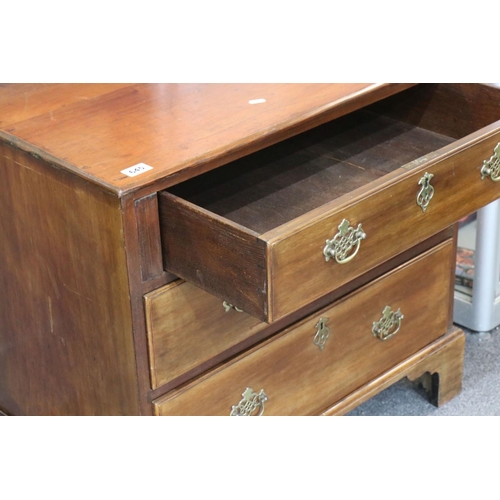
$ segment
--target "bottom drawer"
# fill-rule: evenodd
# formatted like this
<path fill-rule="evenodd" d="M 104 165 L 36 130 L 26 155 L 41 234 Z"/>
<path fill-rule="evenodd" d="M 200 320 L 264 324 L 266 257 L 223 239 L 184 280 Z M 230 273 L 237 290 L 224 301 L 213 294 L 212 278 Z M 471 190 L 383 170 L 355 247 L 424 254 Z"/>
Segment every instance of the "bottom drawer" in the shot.
<path fill-rule="evenodd" d="M 183 388 L 165 395 L 154 402 L 155 413 L 159 415 L 227 415 L 231 414 L 302 415 L 317 414 L 335 402 L 413 354 L 446 332 L 449 312 L 450 266 L 454 255 L 452 241 L 447 241 L 287 329 L 263 344 Z"/>

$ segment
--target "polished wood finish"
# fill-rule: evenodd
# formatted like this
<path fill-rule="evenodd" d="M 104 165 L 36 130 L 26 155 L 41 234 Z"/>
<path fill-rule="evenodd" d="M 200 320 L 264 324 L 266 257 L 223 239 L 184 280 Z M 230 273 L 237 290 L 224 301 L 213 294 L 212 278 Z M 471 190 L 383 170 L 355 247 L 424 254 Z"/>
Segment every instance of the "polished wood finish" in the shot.
<path fill-rule="evenodd" d="M 0 408 L 12 415 L 106 415 L 139 414 L 138 394 L 124 243 L 123 242 L 120 203 L 116 197 L 76 177 L 52 168 L 40 160 L 5 144 L 0 144 L 0 169 L 2 176 L 0 187 L 0 288 L 3 292 L 0 310 Z"/>
<path fill-rule="evenodd" d="M 268 303 L 266 261 L 266 243 L 258 239 L 258 235 L 236 224 L 165 192 L 160 194 L 159 202 L 162 231 L 162 245 L 164 253 L 164 265 L 166 270 L 193 283 L 262 320 L 266 321 L 268 317 Z"/>
<path fill-rule="evenodd" d="M 153 194 L 135 201 L 135 217 L 138 235 L 138 239 L 140 255 L 141 275 L 144 282 L 161 276 L 164 272 L 162 262 L 162 252 L 160 238 L 158 216 L 158 203 L 156 194 Z"/>
<path fill-rule="evenodd" d="M 500 140 L 500 121 L 454 142 L 448 137 L 383 116 L 359 111 L 290 140 L 159 194 L 165 269 L 234 304 L 263 321 L 273 322 L 302 307 L 452 224 L 458 219 L 498 198 L 500 192 L 496 183 L 481 179 L 480 169 Z M 355 260 L 343 266 L 325 262 L 322 251 L 326 240 L 334 237 L 343 218 L 355 226 L 361 222 L 367 235 Z M 425 172 L 432 173 L 435 196 L 425 214 L 416 202 L 420 180 Z"/>
<path fill-rule="evenodd" d="M 459 328 L 452 328 L 448 336 L 443 338 L 443 341 L 439 349 L 432 353 L 428 353 L 425 360 L 418 365 L 408 370 L 406 376 L 409 380 L 422 385 L 429 394 L 430 402 L 436 406 L 441 407 L 459 394 L 462 389 L 463 363 L 465 351 L 465 335 Z M 433 346 L 437 348 L 439 344 Z"/>
<path fill-rule="evenodd" d="M 134 341 L 137 379 L 139 394 L 140 414 L 145 415 L 152 415 L 150 393 L 151 395 L 151 379 L 149 371 L 148 346 L 147 342 L 144 301 L 143 295 L 170 282 L 169 274 L 165 273 L 159 277 L 144 282 L 142 274 L 141 243 L 137 226 L 135 202 L 138 198 L 131 195 L 125 195 L 121 200 L 121 211 L 123 215 L 123 231 L 126 254 L 126 263 L 128 272 L 132 327 L 132 333 Z"/>
<path fill-rule="evenodd" d="M 314 300 L 328 290 L 348 281 L 374 267 L 389 257 L 422 241 L 431 235 L 499 197 L 499 185 L 488 180 L 481 180 L 480 169 L 482 165 L 478 158 L 489 159 L 495 146 L 500 140 L 500 133 L 487 134 L 478 142 L 476 137 L 447 155 L 423 164 L 419 161 L 405 172 L 401 169 L 379 182 L 373 183 L 369 190 L 360 190 L 333 202 L 295 221 L 261 237 L 267 240 L 272 252 L 273 278 L 271 304 L 274 318 L 279 317 L 309 301 Z M 322 252 L 325 240 L 330 239 L 336 234 L 338 226 L 345 217 L 353 226 L 361 223 L 367 236 L 362 242 L 357 256 L 349 263 L 341 266 L 331 262 L 325 263 Z M 415 203 L 420 187 L 418 183 L 425 172 L 433 173 L 434 196 L 425 212 Z M 294 288 L 299 278 L 301 283 L 300 289 Z M 302 267 L 309 270 L 305 276 L 301 272 Z"/>
<path fill-rule="evenodd" d="M 216 167 L 376 101 L 410 86 L 405 84 L 172 84 L 136 84 L 119 88 L 113 92 L 97 92 L 94 98 L 75 101 L 70 98 L 67 106 L 60 106 L 37 116 L 37 112 L 27 112 L 29 119 L 15 122 L 7 121 L 0 138 L 18 138 L 18 146 L 39 152 L 51 152 L 54 160 L 65 159 L 58 165 L 120 194 L 159 180 L 167 180 L 170 185 Z M 136 177 L 128 177 L 120 171 L 140 163 L 151 165 L 154 169 Z M 249 100 L 265 98 L 266 103 L 251 105 Z"/>
<path fill-rule="evenodd" d="M 463 173 L 466 164 L 477 172 L 500 132 L 498 107 L 493 104 L 500 90 L 478 85 L 420 86 L 415 94 L 410 84 L 154 84 L 40 85 L 0 85 L 0 288 L 5 291 L 0 307 L 0 412 L 15 415 L 153 415 L 156 401 L 191 400 L 186 394 L 222 380 L 222 386 L 238 382 L 228 404 L 239 402 L 244 374 L 272 379 L 271 391 L 300 394 L 300 402 L 292 408 L 286 397 L 276 408 L 277 413 L 315 414 L 402 363 L 433 344 L 450 323 L 452 243 L 443 243 L 452 233 L 449 227 L 464 212 L 497 197 L 497 186 L 488 179 L 477 184 Z M 324 261 L 316 270 L 314 260 L 338 224 L 335 217 L 369 210 L 368 236 L 360 251 L 365 268 L 346 276 Z M 380 315 L 382 291 L 406 309 L 403 330 L 386 342 L 360 336 Z M 232 311 L 221 317 L 221 301 L 188 283 L 174 282 L 168 245 L 177 246 L 179 262 L 191 259 L 190 273 L 208 289 L 221 289 L 220 297 L 237 305 L 251 304 L 247 312 L 273 323 L 267 325 L 249 315 Z M 415 180 L 428 168 L 435 168 L 436 194 L 425 216 L 408 215 L 416 194 Z M 324 353 L 312 344 L 313 326 L 324 311 L 337 320 Z M 436 356 L 435 372 L 450 370 L 444 380 L 459 379 L 462 361 L 457 349 L 455 362 Z M 441 118 L 463 99 L 477 104 L 451 116 L 456 121 L 446 128 Z M 133 178 L 119 171 L 141 162 L 154 168 Z M 402 105 L 381 103 L 403 90 Z M 207 396 L 209 405 L 222 393 L 218 386 Z M 183 196 L 181 183 L 197 176 Z M 409 227 L 392 223 L 399 212 Z M 423 379 L 433 389 L 438 379 L 433 375 Z M 323 374 L 331 374 L 335 384 L 324 384 Z M 306 239 L 309 230 L 318 231 L 317 239 Z M 431 272 L 421 270 L 422 262 L 431 262 Z M 196 413 L 188 403 L 179 413 Z M 419 112 L 407 119 L 408 105 Z M 255 98 L 266 98 L 266 103 L 249 104 Z M 376 227 L 386 234 L 372 235 Z M 291 390 L 287 380 L 297 381 Z"/>
<path fill-rule="evenodd" d="M 316 414 L 324 408 L 325 402 L 334 401 L 348 394 L 390 368 L 396 359 L 405 359 L 447 331 L 448 311 L 442 305 L 447 303 L 452 243 L 446 242 L 394 271 L 357 291 L 332 306 L 313 315 L 244 356 L 232 362 L 206 379 L 168 395 L 155 402 L 156 413 L 162 415 L 228 415 L 232 406 L 238 403 L 245 388 L 250 387 L 257 391 L 264 390 L 268 397 L 265 415 L 293 415 Z M 383 310 L 388 304 L 395 310 L 400 308 L 404 315 L 401 329 L 394 337 L 382 342 L 372 334 L 372 323 L 380 319 Z M 317 321 L 327 317 L 330 335 L 322 352 L 313 342 Z"/>
<path fill-rule="evenodd" d="M 239 338 L 238 343 L 230 336 L 226 337 L 222 334 L 223 326 L 228 324 L 229 316 L 222 324 L 212 320 L 220 313 L 221 300 L 182 280 L 157 289 L 145 296 L 148 331 L 148 346 L 152 380 L 156 379 L 158 386 L 151 394 L 153 400 L 180 386 L 288 327 L 359 288 L 454 236 L 453 227 L 443 231 L 378 266 L 372 270 L 349 282 L 314 302 L 269 325 L 254 319 L 254 334 L 248 335 L 240 331 L 236 334 Z M 180 360 L 178 366 L 185 366 L 177 372 L 183 374 L 172 379 L 174 365 L 172 348 L 187 344 L 181 340 L 171 338 L 174 332 L 181 335 L 180 330 L 172 329 L 172 324 L 175 320 L 174 316 L 165 314 L 164 308 L 169 310 L 173 307 L 167 303 L 174 287 L 181 284 L 185 288 L 176 292 L 183 297 L 184 307 L 176 313 L 185 317 L 185 326 L 182 335 L 191 339 L 191 351 L 188 362 L 198 355 L 200 362 L 188 371 L 183 371 L 187 366 Z M 207 334 L 212 335 L 211 343 L 218 345 L 220 350 L 216 353 L 205 353 L 196 347 L 199 343 L 205 346 L 208 342 L 205 338 Z M 243 313 L 232 314 L 234 322 L 230 325 L 240 325 L 241 321 L 245 322 L 249 316 Z M 193 317 L 189 312 L 202 309 L 197 302 L 203 303 L 204 314 Z M 454 282 L 454 267 L 450 266 L 450 292 Z M 452 321 L 452 303 L 449 303 L 449 321 Z M 159 386 L 160 379 L 165 383 Z M 216 330 L 216 338 L 212 337 Z"/>
<path fill-rule="evenodd" d="M 0 129 L 5 130 L 17 123 L 32 119 L 38 116 L 46 115 L 53 120 L 54 113 L 64 108 L 81 102 L 85 102 L 128 86 L 128 84 L 45 84 L 29 83 L 27 84 L 0 84 Z"/>
<path fill-rule="evenodd" d="M 359 188 L 363 187 L 419 157 L 429 154 L 453 142 L 451 138 L 389 118 L 362 111 L 358 111 L 242 159 L 173 187 L 168 191 L 187 201 L 244 227 L 260 235 L 270 231 Z"/>
<path fill-rule="evenodd" d="M 447 333 L 412 356 L 408 358 L 339 401 L 321 414 L 325 416 L 331 416 L 344 415 L 391 385 L 406 377 L 413 381 L 420 379 L 424 380 L 423 386 L 429 391 L 430 402 L 437 406 L 441 406 L 459 394 L 462 389 L 462 382 L 463 362 L 465 346 L 465 336 L 462 330 L 452 326 Z M 428 381 L 430 375 L 430 384 Z"/>
<path fill-rule="evenodd" d="M 146 320 L 148 329 L 149 357 L 151 364 L 152 388 L 156 388 L 217 356 L 224 356 L 224 352 L 267 327 L 266 324 L 243 312 L 237 312 L 234 308 L 226 312 L 221 300 L 186 282 L 178 281 L 145 295 L 146 311 Z"/>

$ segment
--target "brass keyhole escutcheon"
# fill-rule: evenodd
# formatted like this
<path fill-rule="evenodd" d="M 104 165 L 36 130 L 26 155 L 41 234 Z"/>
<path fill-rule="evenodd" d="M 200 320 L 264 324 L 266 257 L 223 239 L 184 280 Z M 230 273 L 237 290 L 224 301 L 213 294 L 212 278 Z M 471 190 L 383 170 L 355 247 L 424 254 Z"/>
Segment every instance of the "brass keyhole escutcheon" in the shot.
<path fill-rule="evenodd" d="M 326 325 L 328 318 L 320 318 L 318 322 L 315 326 L 317 330 L 315 335 L 313 339 L 313 343 L 322 351 L 323 350 L 330 333 L 329 329 Z"/>
<path fill-rule="evenodd" d="M 418 184 L 421 188 L 417 196 L 417 203 L 421 208 L 424 213 L 428 207 L 431 200 L 434 194 L 434 187 L 429 183 L 434 176 L 434 174 L 428 173 L 426 172 L 423 177 L 419 180 Z"/>
<path fill-rule="evenodd" d="M 481 169 L 481 178 L 483 181 L 485 177 L 489 177 L 492 181 L 496 182 L 500 181 L 500 142 L 494 149 L 494 153 L 489 160 L 485 160 Z"/>
<path fill-rule="evenodd" d="M 238 404 L 232 407 L 230 416 L 261 416 L 264 412 L 264 404 L 268 399 L 268 398 L 263 389 L 258 393 L 254 392 L 251 388 L 247 387 L 243 393 L 242 398 Z"/>
<path fill-rule="evenodd" d="M 366 238 L 366 234 L 363 230 L 361 224 L 358 224 L 357 228 L 350 227 L 350 222 L 346 219 L 343 220 L 338 227 L 338 233 L 330 240 L 326 240 L 326 244 L 323 250 L 323 254 L 327 263 L 333 257 L 337 263 L 344 264 L 352 260 L 357 255 L 362 240 Z"/>

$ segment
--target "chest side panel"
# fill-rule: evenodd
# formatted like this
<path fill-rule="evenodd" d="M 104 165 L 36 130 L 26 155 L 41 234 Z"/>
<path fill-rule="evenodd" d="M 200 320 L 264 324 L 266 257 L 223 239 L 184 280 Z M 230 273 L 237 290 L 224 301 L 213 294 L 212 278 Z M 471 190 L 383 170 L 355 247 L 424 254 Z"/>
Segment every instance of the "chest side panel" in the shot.
<path fill-rule="evenodd" d="M 128 285 L 122 230 L 122 217 L 119 199 L 75 177 L 47 165 L 38 159 L 0 143 L 0 277 L 0 408 L 10 414 L 36 415 L 138 414 L 137 388 Z"/>

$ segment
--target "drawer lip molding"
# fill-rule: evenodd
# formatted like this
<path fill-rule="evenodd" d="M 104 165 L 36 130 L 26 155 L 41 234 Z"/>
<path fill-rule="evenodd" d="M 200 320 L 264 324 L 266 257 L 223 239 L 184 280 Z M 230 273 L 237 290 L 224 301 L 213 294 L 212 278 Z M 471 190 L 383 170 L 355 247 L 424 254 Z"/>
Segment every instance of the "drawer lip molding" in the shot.
<path fill-rule="evenodd" d="M 172 391 L 154 401 L 155 413 L 159 415 L 228 415 L 241 398 L 241 394 L 249 387 L 258 392 L 263 390 L 268 398 L 265 415 L 300 415 L 321 413 L 328 404 L 341 399 L 412 355 L 446 333 L 448 325 L 448 308 L 443 306 L 447 301 L 451 277 L 449 267 L 453 257 L 453 242 L 448 240 L 319 311 L 309 316 L 256 347 L 183 387 Z M 394 310 L 400 308 L 405 316 L 398 334 L 384 341 L 373 336 L 372 327 L 388 302 Z M 329 337 L 322 351 L 314 342 L 318 320 L 328 318 Z"/>
<path fill-rule="evenodd" d="M 431 132 L 431 140 L 445 145 L 401 164 L 373 179 L 371 171 L 379 156 L 368 157 L 371 165 L 359 169 L 364 171 L 358 185 L 346 188 L 339 196 L 278 226 L 262 232 L 217 213 L 182 196 L 182 188 L 159 192 L 159 205 L 164 269 L 194 284 L 265 322 L 272 323 L 298 310 L 407 249 L 439 232 L 460 218 L 500 197 L 499 185 L 481 177 L 481 168 L 500 141 L 500 120 L 458 139 L 443 135 L 436 124 L 438 132 Z M 355 228 L 360 224 L 366 237 L 359 245 L 357 254 L 349 263 L 326 262 L 323 253 L 325 242 L 331 240 L 345 219 Z M 425 174 L 432 175 L 433 198 L 424 212 L 416 202 L 421 187 L 420 181 Z M 369 122 L 372 117 L 362 110 L 357 113 Z M 438 121 L 450 118 L 437 109 Z M 333 152 L 338 156 L 344 152 L 340 149 Z M 341 168 L 345 167 L 347 160 L 343 161 Z M 385 137 L 381 126 L 380 136 Z M 419 134 L 428 133 L 419 129 Z M 404 129 L 405 134 L 413 131 Z"/>

